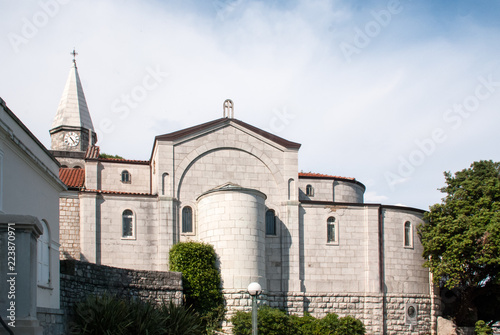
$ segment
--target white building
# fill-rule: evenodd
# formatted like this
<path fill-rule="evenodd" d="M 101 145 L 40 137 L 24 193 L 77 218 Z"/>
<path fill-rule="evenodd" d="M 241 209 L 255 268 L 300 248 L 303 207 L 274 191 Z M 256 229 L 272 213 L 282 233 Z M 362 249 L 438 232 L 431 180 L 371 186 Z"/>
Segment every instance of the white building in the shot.
<path fill-rule="evenodd" d="M 44 319 L 48 316 L 61 315 L 59 301 L 59 194 L 67 188 L 58 178 L 60 165 L 49 152 L 6 105 L 0 97 L 0 272 L 1 276 L 0 295 L 0 316 L 9 324 L 16 334 L 41 334 L 42 329 L 36 314 Z M 0 325 L 0 334 L 4 330 Z"/>
<path fill-rule="evenodd" d="M 271 305 L 284 308 L 293 313 L 308 311 L 317 317 L 331 311 L 341 315 L 352 315 L 364 321 L 370 334 L 410 334 L 411 329 L 420 333 L 430 333 L 434 327 L 434 300 L 428 269 L 422 267 L 422 247 L 416 235 L 416 227 L 422 223 L 422 210 L 412 208 L 363 203 L 365 186 L 355 179 L 311 173 L 298 173 L 299 144 L 286 140 L 234 118 L 232 101 L 225 101 L 222 118 L 167 134 L 156 136 L 149 160 L 141 161 L 99 158 L 99 149 L 75 63 L 72 69 L 51 130 L 53 153 L 64 167 L 59 175 L 71 190 L 60 199 L 61 223 L 61 256 L 74 258 L 112 266 L 145 270 L 168 270 L 168 250 L 179 241 L 195 240 L 213 244 L 218 255 L 227 305 L 230 312 L 248 308 L 248 297 L 243 293 L 251 281 L 258 281 L 264 289 L 262 299 Z M 407 315 L 408 307 L 416 308 L 416 313 Z"/>

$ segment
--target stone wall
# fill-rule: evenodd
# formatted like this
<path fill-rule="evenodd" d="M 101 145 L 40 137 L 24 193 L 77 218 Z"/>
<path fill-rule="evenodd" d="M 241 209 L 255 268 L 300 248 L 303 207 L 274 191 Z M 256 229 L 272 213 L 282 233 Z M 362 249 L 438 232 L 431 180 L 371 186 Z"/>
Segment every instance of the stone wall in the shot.
<path fill-rule="evenodd" d="M 43 308 L 39 307 L 37 310 L 37 318 L 39 321 L 40 325 L 43 329 L 43 335 L 53 335 L 66 334 L 65 330 L 64 317 L 64 310 L 60 309 Z"/>
<path fill-rule="evenodd" d="M 433 326 L 431 315 L 432 302 L 428 295 L 415 295 L 407 296 L 375 294 L 369 295 L 342 293 L 344 294 L 328 293 L 290 293 L 288 294 L 264 294 L 259 297 L 259 304 L 286 310 L 289 314 L 301 315 L 305 312 L 309 312 L 313 317 L 322 318 L 328 313 L 334 313 L 342 317 L 349 315 L 361 320 L 365 326 L 368 334 L 385 334 L 389 335 L 412 334 L 431 334 Z M 225 297 L 228 310 L 226 317 L 230 319 L 237 311 L 251 311 L 251 297 L 246 291 L 225 291 Z M 417 309 L 416 323 L 410 326 L 406 321 L 405 311 L 408 304 L 413 304 Z M 231 324 L 225 324 L 225 329 L 229 329 Z"/>
<path fill-rule="evenodd" d="M 70 195 L 67 197 L 62 197 L 59 199 L 60 217 L 60 259 L 71 259 L 80 260 L 80 201 L 76 192 L 74 195 Z"/>
<path fill-rule="evenodd" d="M 181 273 L 173 272 L 140 271 L 116 268 L 71 260 L 61 260 L 61 274 L 60 282 L 61 292 L 61 310 L 43 309 L 38 309 L 38 317 L 44 328 L 44 335 L 62 335 L 67 333 L 67 327 L 74 314 L 74 305 L 79 302 L 85 300 L 88 295 L 100 295 L 105 293 L 127 298 L 135 298 L 159 303 L 172 300 L 178 305 L 183 301 Z"/>

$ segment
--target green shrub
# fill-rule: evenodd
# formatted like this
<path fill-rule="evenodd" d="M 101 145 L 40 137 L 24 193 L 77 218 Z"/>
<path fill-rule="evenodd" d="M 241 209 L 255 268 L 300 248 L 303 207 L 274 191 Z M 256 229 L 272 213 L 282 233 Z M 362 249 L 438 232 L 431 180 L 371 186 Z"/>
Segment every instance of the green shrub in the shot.
<path fill-rule="evenodd" d="M 251 335 L 252 328 L 251 313 L 252 312 L 248 312 L 238 311 L 236 314 L 231 317 L 231 321 L 233 325 L 233 327 L 232 331 L 234 335 Z"/>
<path fill-rule="evenodd" d="M 297 335 L 316 335 L 321 334 L 321 325 L 319 320 L 313 317 L 307 312 L 305 311 L 304 316 L 300 317 L 295 315 L 290 315 L 289 317 L 297 332 Z"/>
<path fill-rule="evenodd" d="M 107 159 L 105 158 L 118 159 L 124 159 L 124 158 L 118 155 L 112 155 L 104 153 L 101 153 L 99 156 L 99 158 L 103 158 Z"/>
<path fill-rule="evenodd" d="M 487 325 L 485 321 L 481 320 L 480 320 L 475 323 L 475 334 L 480 335 L 489 335 L 493 334 L 493 332 L 490 326 Z"/>
<path fill-rule="evenodd" d="M 74 321 L 71 328 L 72 334 L 91 335 L 97 335 L 101 334 L 110 335 L 118 335 L 127 334 L 127 330 L 132 324 L 129 307 L 126 302 L 109 295 L 101 296 L 90 296 L 84 301 L 76 305 Z"/>
<path fill-rule="evenodd" d="M 75 316 L 71 326 L 71 334 L 86 335 L 135 335 L 139 334 L 154 335 L 199 335 L 203 334 L 203 328 L 199 316 L 192 310 L 183 306 L 178 306 L 171 302 L 158 306 L 155 304 L 138 300 L 127 300 L 108 295 L 101 296 L 90 296 L 84 301 L 76 304 L 75 311 Z"/>
<path fill-rule="evenodd" d="M 320 332 L 317 334 L 333 334 L 337 335 L 337 331 L 340 325 L 340 321 L 337 314 L 333 313 L 329 313 L 324 317 L 323 318 L 318 320 L 319 326 L 317 329 Z"/>
<path fill-rule="evenodd" d="M 170 301 L 168 305 L 164 303 L 160 308 L 160 312 L 163 317 L 165 330 L 164 335 L 199 335 L 203 334 L 203 328 L 201 320 L 195 312 L 191 308 L 177 305 Z"/>
<path fill-rule="evenodd" d="M 258 324 L 259 334 L 266 335 L 294 334 L 298 331 L 295 329 L 293 324 L 288 316 L 285 312 L 278 309 L 272 308 L 268 306 L 262 306 L 258 311 Z"/>
<path fill-rule="evenodd" d="M 346 316 L 341 318 L 340 318 L 338 327 L 335 333 L 333 334 L 338 335 L 361 335 L 365 334 L 366 331 L 364 326 L 363 323 L 359 320 L 351 316 Z"/>
<path fill-rule="evenodd" d="M 264 335 L 361 335 L 365 334 L 365 329 L 362 322 L 350 316 L 347 316 L 339 319 L 337 315 L 333 313 L 327 314 L 323 319 L 316 319 L 306 312 L 303 317 L 291 315 L 289 317 L 285 312 L 265 306 L 261 306 L 258 311 L 258 333 Z M 251 312 L 245 312 L 239 311 L 230 319 L 234 326 L 232 334 L 239 335 L 251 335 Z"/>
<path fill-rule="evenodd" d="M 224 300 L 221 288 L 221 279 L 220 274 L 216 266 L 216 254 L 214 249 L 211 245 L 198 242 L 182 242 L 175 245 L 171 248 L 169 258 L 170 270 L 182 273 L 184 293 L 187 305 L 192 307 L 201 317 L 206 328 L 210 330 L 217 328 L 224 317 Z"/>

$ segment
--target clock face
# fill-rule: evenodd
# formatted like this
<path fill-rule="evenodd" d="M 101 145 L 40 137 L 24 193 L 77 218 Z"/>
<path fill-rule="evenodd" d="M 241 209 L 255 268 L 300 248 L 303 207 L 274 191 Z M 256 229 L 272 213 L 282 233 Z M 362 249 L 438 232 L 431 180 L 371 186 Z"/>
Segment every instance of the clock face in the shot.
<path fill-rule="evenodd" d="M 70 133 L 66 133 L 64 137 L 64 143 L 69 146 L 77 146 L 79 142 L 80 138 L 78 134 L 73 132 L 68 132 Z"/>

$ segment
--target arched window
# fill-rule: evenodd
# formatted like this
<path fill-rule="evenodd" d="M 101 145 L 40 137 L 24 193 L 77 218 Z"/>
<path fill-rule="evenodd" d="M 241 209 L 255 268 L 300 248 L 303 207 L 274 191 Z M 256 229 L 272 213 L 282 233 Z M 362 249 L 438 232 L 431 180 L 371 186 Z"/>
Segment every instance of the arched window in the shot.
<path fill-rule="evenodd" d="M 309 196 L 314 196 L 314 190 L 312 186 L 313 185 L 308 184 L 306 187 L 306 195 Z"/>
<path fill-rule="evenodd" d="M 187 206 L 183 208 L 182 213 L 182 233 L 192 233 L 193 231 L 193 222 L 192 211 L 191 207 Z"/>
<path fill-rule="evenodd" d="M 412 229 L 412 225 L 410 221 L 406 221 L 404 225 L 404 246 L 407 247 L 412 247 L 413 238 Z"/>
<path fill-rule="evenodd" d="M 43 234 L 39 238 L 37 242 L 37 281 L 38 285 L 48 286 L 50 283 L 50 233 L 47 226 L 46 222 L 42 219 L 41 223 L 43 230 Z"/>
<path fill-rule="evenodd" d="M 122 237 L 125 238 L 129 238 L 134 237 L 135 232 L 134 225 L 134 215 L 132 211 L 128 209 L 123 211 L 122 216 Z"/>
<path fill-rule="evenodd" d="M 169 174 L 167 173 L 163 173 L 162 178 L 162 195 L 165 195 L 169 187 L 168 183 L 169 181 L 168 176 L 169 178 Z"/>
<path fill-rule="evenodd" d="M 291 200 L 295 199 L 295 184 L 294 179 L 290 178 L 288 182 L 288 200 Z"/>
<path fill-rule="evenodd" d="M 327 243 L 337 243 L 338 241 L 338 234 L 336 222 L 334 217 L 329 217 L 327 220 Z"/>
<path fill-rule="evenodd" d="M 131 176 L 129 172 L 130 171 L 124 170 L 123 170 L 121 174 L 121 181 L 124 183 L 130 183 L 131 181 Z"/>
<path fill-rule="evenodd" d="M 266 213 L 266 235 L 276 235 L 276 220 L 275 211 L 271 209 L 268 209 Z"/>

